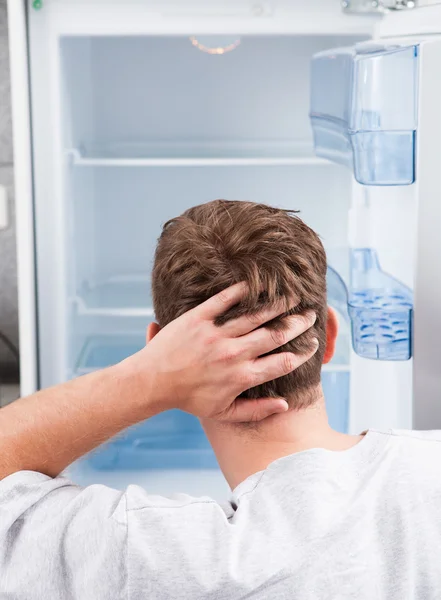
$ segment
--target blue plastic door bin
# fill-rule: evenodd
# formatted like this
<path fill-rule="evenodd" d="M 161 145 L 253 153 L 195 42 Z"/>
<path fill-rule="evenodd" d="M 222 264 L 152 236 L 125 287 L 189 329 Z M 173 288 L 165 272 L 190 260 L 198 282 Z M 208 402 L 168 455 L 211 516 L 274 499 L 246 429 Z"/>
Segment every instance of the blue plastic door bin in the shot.
<path fill-rule="evenodd" d="M 415 140 L 417 128 L 417 105 L 418 45 L 389 43 L 385 45 L 369 42 L 359 44 L 353 47 L 331 50 L 316 54 L 313 58 L 311 69 L 311 106 L 310 115 L 316 153 L 320 156 L 349 167 L 359 183 L 367 185 L 409 185 L 415 181 Z"/>

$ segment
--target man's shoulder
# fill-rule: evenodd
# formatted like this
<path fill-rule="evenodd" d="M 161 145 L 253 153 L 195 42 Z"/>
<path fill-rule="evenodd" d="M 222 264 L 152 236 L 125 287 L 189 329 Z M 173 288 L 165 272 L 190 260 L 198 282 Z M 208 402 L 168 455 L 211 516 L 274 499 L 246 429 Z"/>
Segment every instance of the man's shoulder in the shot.
<path fill-rule="evenodd" d="M 419 444 L 421 442 L 429 442 L 434 443 L 434 446 L 441 445 L 441 430 L 414 430 L 394 429 L 389 430 L 391 437 L 401 439 L 405 444 L 406 442 Z"/>
<path fill-rule="evenodd" d="M 390 442 L 386 445 L 392 453 L 394 450 L 398 457 L 414 456 L 415 458 L 420 457 L 422 458 L 429 455 L 436 455 L 441 452 L 441 430 L 416 430 L 390 429 L 387 433 Z M 387 432 L 377 432 L 380 433 L 385 433 Z"/>
<path fill-rule="evenodd" d="M 441 430 L 420 431 L 414 430 L 395 430 L 393 429 L 389 431 L 389 443 L 386 447 L 386 454 L 392 455 L 392 461 L 388 464 L 397 472 L 406 473 L 417 481 L 424 480 L 431 485 L 434 483 L 434 475 L 438 481 L 438 471 L 441 458 Z M 439 481 L 441 486 L 441 477 Z"/>

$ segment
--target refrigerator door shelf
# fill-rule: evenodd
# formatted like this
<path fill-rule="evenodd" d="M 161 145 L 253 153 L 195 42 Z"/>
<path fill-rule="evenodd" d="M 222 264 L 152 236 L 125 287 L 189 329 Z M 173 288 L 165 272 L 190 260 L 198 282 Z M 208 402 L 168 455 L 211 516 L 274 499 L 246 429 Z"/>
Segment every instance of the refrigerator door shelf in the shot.
<path fill-rule="evenodd" d="M 353 249 L 351 256 L 351 289 L 349 295 L 348 303 L 352 326 L 352 341 L 355 352 L 361 356 L 367 358 L 383 360 L 409 360 L 412 355 L 412 330 L 413 298 L 411 290 L 394 278 L 381 270 L 376 252 L 370 248 Z"/>
<path fill-rule="evenodd" d="M 334 355 L 330 365 L 324 365 L 323 376 L 329 366 L 329 371 L 335 372 L 339 366 L 342 370 L 349 369 L 350 356 L 349 356 L 351 343 L 350 340 L 350 321 L 348 313 L 347 300 L 347 288 L 342 278 L 332 267 L 328 266 L 327 273 L 327 303 L 337 312 L 339 323 L 339 331 Z M 330 395 L 332 395 L 332 385 L 333 377 L 329 378 L 330 388 Z"/>
<path fill-rule="evenodd" d="M 335 269 L 328 265 L 327 272 L 327 281 L 326 279 L 328 304 L 338 311 L 345 321 L 349 322 L 349 319 L 347 307 L 347 288 L 342 278 Z"/>
<path fill-rule="evenodd" d="M 367 185 L 409 185 L 415 181 L 415 141 L 417 117 L 417 85 L 418 45 L 383 44 L 367 42 L 352 47 L 320 52 L 313 57 L 311 71 L 311 107 L 310 116 L 314 137 L 314 144 L 317 155 L 349 167 L 359 183 Z"/>
<path fill-rule="evenodd" d="M 145 167 L 172 166 L 210 166 L 295 165 L 330 165 L 331 163 L 315 155 L 311 143 L 293 140 L 189 140 L 183 141 L 162 140 L 131 142 L 112 142 L 104 144 L 91 143 L 66 151 L 72 163 L 76 167 L 84 166 L 132 167 L 141 166 Z"/>

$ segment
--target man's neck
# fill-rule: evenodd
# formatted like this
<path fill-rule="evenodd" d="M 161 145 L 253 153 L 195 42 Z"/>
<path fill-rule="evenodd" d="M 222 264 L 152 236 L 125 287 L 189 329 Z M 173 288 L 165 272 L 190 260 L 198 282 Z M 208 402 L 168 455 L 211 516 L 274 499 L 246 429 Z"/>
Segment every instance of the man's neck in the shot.
<path fill-rule="evenodd" d="M 213 448 L 224 475 L 232 489 L 251 475 L 264 469 L 278 458 L 313 448 L 323 448 L 336 451 L 346 450 L 360 441 L 360 436 L 350 436 L 336 432 L 329 426 L 322 389 L 319 385 L 314 403 L 307 408 L 296 411 L 292 410 L 268 418 L 259 424 L 246 425 L 226 424 L 206 419 L 201 422 Z"/>

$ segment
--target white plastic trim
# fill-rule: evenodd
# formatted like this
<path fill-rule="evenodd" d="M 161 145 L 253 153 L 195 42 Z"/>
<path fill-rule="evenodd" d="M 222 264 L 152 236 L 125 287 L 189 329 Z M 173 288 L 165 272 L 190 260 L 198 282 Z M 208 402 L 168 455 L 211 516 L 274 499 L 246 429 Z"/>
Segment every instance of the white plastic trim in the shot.
<path fill-rule="evenodd" d="M 78 314 L 86 316 L 95 316 L 118 317 L 151 317 L 155 315 L 153 308 L 149 307 L 139 307 L 125 308 L 114 307 L 110 308 L 104 307 L 97 307 L 89 308 L 81 297 L 77 296 L 74 300 L 77 306 Z"/>
<path fill-rule="evenodd" d="M 149 2 L 133 0 L 116 1 L 106 0 L 60 0 L 56 2 L 47 3 L 44 9 L 50 10 L 59 34 L 86 35 L 152 35 L 245 34 L 259 35 L 280 34 L 305 35 L 361 35 L 371 36 L 373 27 L 378 20 L 378 15 L 348 15 L 343 13 L 338 0 L 315 0 L 311 2 L 304 0 L 296 0 L 278 1 L 275 11 L 265 2 L 240 2 L 236 0 L 227 4 L 225 0 L 215 3 L 206 0 L 202 2 Z"/>
<path fill-rule="evenodd" d="M 376 30 L 376 37 L 383 38 L 387 37 L 410 36 L 433 34 L 441 34 L 441 4 L 431 6 L 426 6 L 418 7 L 414 9 L 388 13 L 379 23 Z"/>
<path fill-rule="evenodd" d="M 21 395 L 26 395 L 35 391 L 38 385 L 37 372 L 37 345 L 34 230 L 31 135 L 30 121 L 29 82 L 26 21 L 26 6 L 24 1 L 16 0 L 8 0 L 9 47 L 11 71 L 11 87 L 15 182 L 18 288 L 19 326 Z"/>
<path fill-rule="evenodd" d="M 260 157 L 204 158 L 133 158 L 84 158 L 77 149 L 72 149 L 67 152 L 72 158 L 72 164 L 76 166 L 90 167 L 184 167 L 205 166 L 209 167 L 218 166 L 223 166 L 227 167 L 232 166 L 333 166 L 332 162 L 313 156 L 279 157 Z"/>

